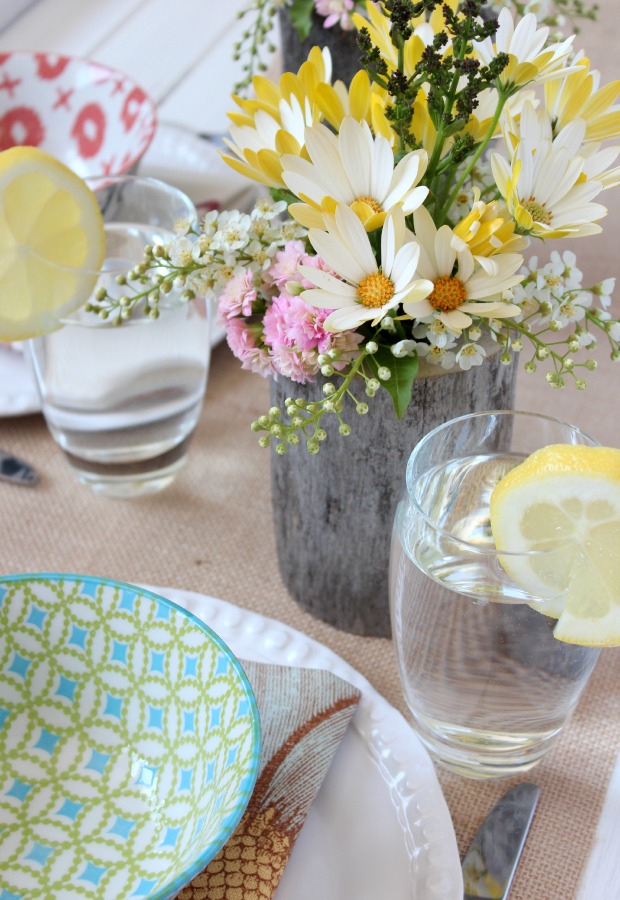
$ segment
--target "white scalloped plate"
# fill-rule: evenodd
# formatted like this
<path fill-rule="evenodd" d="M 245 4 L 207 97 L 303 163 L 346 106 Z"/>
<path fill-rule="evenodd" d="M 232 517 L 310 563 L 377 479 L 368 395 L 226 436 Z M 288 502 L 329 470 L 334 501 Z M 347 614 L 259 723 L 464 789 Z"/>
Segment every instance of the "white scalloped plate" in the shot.
<path fill-rule="evenodd" d="M 463 900 L 463 887 L 457 844 L 450 816 L 430 758 L 403 717 L 373 689 L 364 677 L 326 647 L 286 625 L 211 597 L 170 588 L 150 587 L 154 591 L 178 603 L 208 624 L 239 657 L 270 663 L 324 669 L 354 684 L 362 691 L 362 699 L 297 842 L 274 900 L 391 900 Z"/>

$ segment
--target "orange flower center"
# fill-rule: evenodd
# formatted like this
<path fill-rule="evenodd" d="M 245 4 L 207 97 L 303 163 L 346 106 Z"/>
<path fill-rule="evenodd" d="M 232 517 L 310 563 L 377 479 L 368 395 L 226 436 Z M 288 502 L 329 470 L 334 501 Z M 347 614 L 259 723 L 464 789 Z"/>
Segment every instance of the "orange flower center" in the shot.
<path fill-rule="evenodd" d="M 551 212 L 546 207 L 544 203 L 538 203 L 533 196 L 523 203 L 523 207 L 532 217 L 533 221 L 542 223 L 546 225 L 550 225 L 553 217 Z"/>
<path fill-rule="evenodd" d="M 358 202 L 362 202 L 366 204 L 372 208 L 373 212 L 378 213 L 376 214 L 383 212 L 383 208 L 374 198 L 365 196 L 361 196 L 356 198 Z"/>
<path fill-rule="evenodd" d="M 390 278 L 379 272 L 375 272 L 365 277 L 359 284 L 357 294 L 362 304 L 368 308 L 380 308 L 392 298 L 394 294 L 394 285 Z"/>
<path fill-rule="evenodd" d="M 448 276 L 442 276 L 434 281 L 434 289 L 427 299 L 435 309 L 445 312 L 457 309 L 460 305 L 466 301 L 467 297 L 464 283 L 459 278 Z"/>

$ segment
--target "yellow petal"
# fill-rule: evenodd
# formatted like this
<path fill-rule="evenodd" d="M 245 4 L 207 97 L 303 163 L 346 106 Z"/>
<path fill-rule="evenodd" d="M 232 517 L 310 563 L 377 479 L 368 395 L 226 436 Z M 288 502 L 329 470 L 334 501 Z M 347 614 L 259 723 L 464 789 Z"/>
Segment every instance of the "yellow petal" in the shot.
<path fill-rule="evenodd" d="M 288 210 L 289 214 L 300 224 L 306 228 L 317 228 L 321 230 L 325 229 L 323 214 L 318 210 L 304 203 L 294 203 L 289 205 Z"/>

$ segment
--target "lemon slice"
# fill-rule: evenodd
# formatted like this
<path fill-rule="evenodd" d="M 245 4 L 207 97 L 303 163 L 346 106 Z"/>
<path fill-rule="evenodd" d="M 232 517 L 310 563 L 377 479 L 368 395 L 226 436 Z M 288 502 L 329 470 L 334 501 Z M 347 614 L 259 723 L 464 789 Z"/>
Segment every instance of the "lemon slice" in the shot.
<path fill-rule="evenodd" d="M 542 599 L 534 605 L 539 611 L 558 619 L 553 636 L 565 642 L 599 647 L 620 645 L 620 450 L 580 445 L 551 445 L 534 452 L 520 465 L 509 471 L 498 483 L 490 498 L 491 527 L 497 550 L 512 553 L 541 551 L 528 556 L 501 555 L 500 562 L 511 578 L 527 592 Z"/>
<path fill-rule="evenodd" d="M 52 156 L 37 148 L 18 146 L 0 153 L 0 340 L 9 341 L 30 338 L 58 328 L 61 319 L 81 306 L 88 298 L 96 282 L 94 272 L 102 266 L 105 250 L 105 238 L 103 220 L 95 197 L 82 179 Z"/>

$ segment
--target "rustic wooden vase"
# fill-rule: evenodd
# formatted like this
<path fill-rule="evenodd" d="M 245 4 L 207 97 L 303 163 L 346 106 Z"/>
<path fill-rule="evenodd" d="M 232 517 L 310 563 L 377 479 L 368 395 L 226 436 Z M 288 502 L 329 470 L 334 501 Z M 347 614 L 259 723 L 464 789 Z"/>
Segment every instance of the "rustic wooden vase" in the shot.
<path fill-rule="evenodd" d="M 404 489 L 407 460 L 418 441 L 431 430 L 454 417 L 477 411 L 513 408 L 516 366 L 501 366 L 498 354 L 471 370 L 440 374 L 430 367 L 414 381 L 413 398 L 403 419 L 397 421 L 388 392 L 381 390 L 369 403 L 369 414 L 359 417 L 351 406 L 343 416 L 353 429 L 348 437 L 339 436 L 337 417 L 325 416 L 323 423 L 329 437 L 317 455 L 311 456 L 301 444 L 280 457 L 272 451 L 272 505 L 279 567 L 284 584 L 293 598 L 305 611 L 341 630 L 359 635 L 389 637 L 391 633 L 388 594 L 388 569 L 392 525 L 398 501 Z M 317 384 L 299 385 L 281 377 L 271 388 L 271 403 L 283 409 L 286 396 L 316 399 L 321 387 Z"/>
<path fill-rule="evenodd" d="M 311 49 L 316 46 L 329 48 L 332 60 L 333 73 L 331 81 L 342 80 L 348 86 L 352 78 L 360 68 L 356 30 L 344 30 L 338 26 L 326 30 L 323 26 L 324 18 L 313 12 L 311 29 L 308 37 L 301 41 L 286 9 L 279 11 L 279 21 L 281 36 L 282 68 L 284 72 L 297 72 L 302 63 L 305 62 Z"/>

